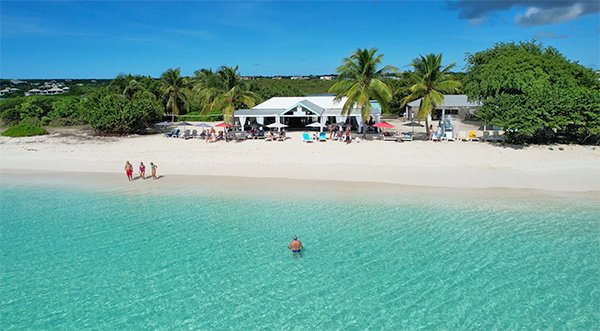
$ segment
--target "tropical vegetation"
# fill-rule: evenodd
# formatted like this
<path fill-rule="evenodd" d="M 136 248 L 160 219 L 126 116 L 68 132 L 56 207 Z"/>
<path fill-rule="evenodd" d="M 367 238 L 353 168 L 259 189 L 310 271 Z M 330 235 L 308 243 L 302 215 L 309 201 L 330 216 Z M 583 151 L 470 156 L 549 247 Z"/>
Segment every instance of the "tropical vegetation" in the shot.
<path fill-rule="evenodd" d="M 593 71 L 567 59 L 555 49 L 533 42 L 524 43 L 499 43 L 492 48 L 467 56 L 468 70 L 465 76 L 464 90 L 471 99 L 478 100 L 483 104 L 476 114 L 481 121 L 504 128 L 509 141 L 519 143 L 576 142 L 586 144 L 600 143 L 600 81 Z"/>
<path fill-rule="evenodd" d="M 329 91 L 335 94 L 335 99 L 339 101 L 344 97 L 348 97 L 342 108 L 342 115 L 348 116 L 353 108 L 360 107 L 362 119 L 365 125 L 369 119 L 372 107 L 371 100 L 377 100 L 385 112 L 388 108 L 393 95 L 392 88 L 384 82 L 385 77 L 398 70 L 395 67 L 388 65 L 381 67 L 382 63 L 383 54 L 377 54 L 377 48 L 367 49 L 362 49 L 358 48 L 351 56 L 344 59 L 343 64 L 336 69 L 339 75 L 337 80 Z"/>
<path fill-rule="evenodd" d="M 48 133 L 47 130 L 38 126 L 25 123 L 21 123 L 10 127 L 2 133 L 2 136 L 13 137 L 23 137 L 40 135 L 44 135 Z"/>
<path fill-rule="evenodd" d="M 67 94 L 60 95 L 23 97 L 13 93 L 0 100 L 0 120 L 5 127 L 19 125 L 18 132 L 41 132 L 33 127 L 88 124 L 100 134 L 125 134 L 146 132 L 150 124 L 169 116 L 171 120 L 231 120 L 235 109 L 248 108 L 267 99 L 278 96 L 299 96 L 331 93 L 339 100 L 343 97 L 348 97 L 343 109 L 346 116 L 354 106 L 360 108 L 363 121 L 367 121 L 371 110 L 371 99 L 381 103 L 383 112 L 398 111 L 411 101 L 421 98 L 419 117 L 429 124 L 431 111 L 442 102 L 445 94 L 466 93 L 471 100 L 482 101 L 482 106 L 476 112 L 476 117 L 485 124 L 504 127 L 509 142 L 525 143 L 572 142 L 586 144 L 600 144 L 600 80 L 598 74 L 589 69 L 568 60 L 555 49 L 533 42 L 521 43 L 500 43 L 489 49 L 467 56 L 467 70 L 464 74 L 451 72 L 455 64 L 443 65 L 442 54 L 421 55 L 412 61 L 412 71 L 397 73 L 397 68 L 382 64 L 383 55 L 375 49 L 358 49 L 343 61 L 337 69 L 338 76 L 336 81 L 322 80 L 313 76 L 300 79 L 242 78 L 238 67 L 223 66 L 214 71 L 210 69 L 200 69 L 191 77 L 182 76 L 179 68 L 166 70 L 159 79 L 137 75 L 120 75 L 109 81 L 82 80 L 68 81 L 70 89 Z M 37 87 L 44 81 L 19 82 L 20 90 Z M 7 80 L 0 80 L 2 87 L 12 83 Z"/>
<path fill-rule="evenodd" d="M 249 85 L 246 81 L 242 80 L 238 66 L 232 67 L 222 66 L 216 73 L 206 69 L 197 71 L 195 74 L 196 83 L 194 89 L 198 95 L 202 105 L 201 113 L 208 114 L 217 110 L 221 111 L 225 121 L 232 121 L 235 110 L 244 107 L 250 108 L 254 106 L 258 100 L 258 96 L 250 90 Z"/>
<path fill-rule="evenodd" d="M 437 105 L 441 105 L 444 100 L 444 94 L 452 94 L 458 91 L 460 83 L 451 72 L 455 64 L 453 63 L 446 66 L 442 66 L 442 54 L 428 54 L 424 56 L 422 55 L 412 61 L 411 65 L 415 71 L 410 73 L 408 79 L 409 85 L 407 90 L 411 93 L 401 100 L 401 107 L 410 102 L 421 98 L 419 108 L 418 119 L 426 121 L 426 130 L 429 135 L 429 124 L 431 120 L 431 112 Z"/>

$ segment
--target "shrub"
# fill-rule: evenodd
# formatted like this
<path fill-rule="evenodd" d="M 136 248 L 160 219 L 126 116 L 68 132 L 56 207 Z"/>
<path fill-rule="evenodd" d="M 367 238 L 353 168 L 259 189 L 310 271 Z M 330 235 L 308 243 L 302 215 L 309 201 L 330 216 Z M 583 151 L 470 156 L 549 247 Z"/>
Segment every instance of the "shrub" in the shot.
<path fill-rule="evenodd" d="M 119 94 L 109 94 L 104 96 L 97 103 L 89 103 L 90 108 L 87 113 L 87 118 L 90 125 L 95 131 L 105 134 L 118 134 L 141 133 L 147 128 L 149 123 L 160 119 L 163 109 L 159 101 L 149 92 L 142 91 L 135 94 L 131 100 Z"/>
<path fill-rule="evenodd" d="M 25 123 L 23 123 L 11 127 L 2 133 L 2 136 L 15 137 L 23 137 L 48 134 L 48 132 L 43 128 L 37 126 L 33 126 Z"/>

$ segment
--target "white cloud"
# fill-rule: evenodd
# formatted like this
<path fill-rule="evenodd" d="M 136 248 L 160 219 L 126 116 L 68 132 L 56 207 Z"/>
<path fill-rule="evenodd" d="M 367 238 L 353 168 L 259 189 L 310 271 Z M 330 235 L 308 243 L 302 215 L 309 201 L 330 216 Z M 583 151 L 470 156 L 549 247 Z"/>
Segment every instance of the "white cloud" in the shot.
<path fill-rule="evenodd" d="M 584 6 L 580 3 L 576 3 L 571 6 L 545 9 L 536 7 L 529 7 L 523 15 L 519 14 L 515 16 L 515 22 L 519 25 L 525 26 L 542 25 L 558 23 L 569 21 L 575 19 L 584 13 Z"/>

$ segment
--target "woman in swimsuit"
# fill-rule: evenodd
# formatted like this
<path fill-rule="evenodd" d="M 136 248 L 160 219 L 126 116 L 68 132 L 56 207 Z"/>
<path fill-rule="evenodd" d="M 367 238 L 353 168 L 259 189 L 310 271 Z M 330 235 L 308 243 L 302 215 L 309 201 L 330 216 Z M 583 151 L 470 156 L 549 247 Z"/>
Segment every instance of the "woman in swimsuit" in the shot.
<path fill-rule="evenodd" d="M 133 180 L 133 167 L 129 161 L 126 161 L 125 169 L 128 180 L 131 181 Z"/>
<path fill-rule="evenodd" d="M 140 177 L 145 180 L 145 164 L 144 166 L 143 162 L 140 162 L 139 170 L 140 172 Z"/>
<path fill-rule="evenodd" d="M 150 163 L 151 167 L 151 171 L 152 177 L 153 179 L 157 179 L 156 170 L 157 172 L 157 165 L 156 165 L 152 162 Z"/>

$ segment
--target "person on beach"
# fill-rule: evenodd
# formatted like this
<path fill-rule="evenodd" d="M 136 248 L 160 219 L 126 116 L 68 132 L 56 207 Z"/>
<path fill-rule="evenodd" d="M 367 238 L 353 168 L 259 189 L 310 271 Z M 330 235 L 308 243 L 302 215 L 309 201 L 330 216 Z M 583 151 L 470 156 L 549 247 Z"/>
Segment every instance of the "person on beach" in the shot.
<path fill-rule="evenodd" d="M 133 167 L 129 161 L 126 161 L 125 168 L 126 175 L 129 181 L 132 181 L 133 179 Z"/>
<path fill-rule="evenodd" d="M 157 170 L 157 165 L 156 165 L 152 162 L 150 163 L 151 167 L 151 174 L 153 179 L 156 180 L 157 178 L 157 174 L 156 176 Z"/>
<path fill-rule="evenodd" d="M 301 254 L 301 251 L 303 247 L 301 241 L 299 241 L 297 235 L 294 235 L 292 242 L 289 244 L 288 249 L 290 249 L 291 250 L 293 254 Z"/>
<path fill-rule="evenodd" d="M 140 176 L 141 178 L 145 180 L 145 170 L 146 168 L 143 162 L 140 162 L 139 168 Z"/>
<path fill-rule="evenodd" d="M 351 136 L 350 127 L 347 127 L 345 134 L 345 136 L 346 144 L 350 144 L 351 140 Z"/>
<path fill-rule="evenodd" d="M 428 140 L 432 140 L 433 130 L 433 125 L 431 124 L 429 125 Z"/>

